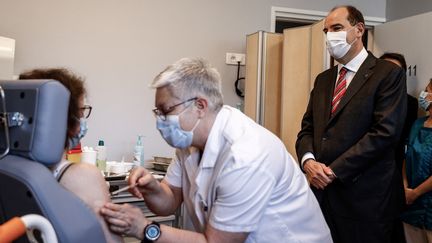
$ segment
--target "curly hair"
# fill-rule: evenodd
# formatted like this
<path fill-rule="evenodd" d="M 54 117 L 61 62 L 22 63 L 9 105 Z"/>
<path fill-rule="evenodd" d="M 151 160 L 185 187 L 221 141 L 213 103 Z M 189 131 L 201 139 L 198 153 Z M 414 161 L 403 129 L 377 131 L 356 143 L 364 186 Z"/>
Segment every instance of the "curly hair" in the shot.
<path fill-rule="evenodd" d="M 19 76 L 19 79 L 51 79 L 59 81 L 62 84 L 69 90 L 70 94 L 69 106 L 68 113 L 67 136 L 65 143 L 65 148 L 69 147 L 68 146 L 68 138 L 72 137 L 75 130 L 79 125 L 79 121 L 76 119 L 80 117 L 80 110 L 81 108 L 79 103 L 80 99 L 86 95 L 86 90 L 84 86 L 84 79 L 78 76 L 67 69 L 63 68 L 48 68 L 46 69 L 35 69 L 21 73 Z"/>

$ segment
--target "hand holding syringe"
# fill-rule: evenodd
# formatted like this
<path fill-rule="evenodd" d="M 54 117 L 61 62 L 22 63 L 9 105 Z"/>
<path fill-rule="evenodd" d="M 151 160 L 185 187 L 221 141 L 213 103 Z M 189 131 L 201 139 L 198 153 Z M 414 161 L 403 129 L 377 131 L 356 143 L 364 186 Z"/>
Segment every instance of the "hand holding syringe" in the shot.
<path fill-rule="evenodd" d="M 138 185 L 137 181 L 136 183 L 123 187 L 110 193 L 111 197 L 112 196 L 119 194 L 121 192 L 125 191 L 129 189 L 137 186 Z M 159 179 L 159 180 L 163 178 L 164 177 L 160 175 L 156 175 L 152 172 L 149 173 L 152 174 L 155 179 Z"/>
<path fill-rule="evenodd" d="M 134 183 L 136 184 L 129 185 L 119 189 L 110 193 L 111 196 L 119 194 L 119 193 L 127 190 L 133 187 L 137 186 L 138 183 Z"/>

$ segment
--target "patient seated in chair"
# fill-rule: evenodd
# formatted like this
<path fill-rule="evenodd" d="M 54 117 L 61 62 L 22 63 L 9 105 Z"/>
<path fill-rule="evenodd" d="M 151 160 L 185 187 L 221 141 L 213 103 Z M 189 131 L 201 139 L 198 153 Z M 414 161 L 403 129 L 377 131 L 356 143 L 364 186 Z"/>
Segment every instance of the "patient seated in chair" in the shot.
<path fill-rule="evenodd" d="M 122 237 L 110 231 L 105 222 L 99 213 L 100 208 L 107 202 L 111 201 L 107 185 L 100 171 L 96 166 L 86 163 L 73 163 L 66 160 L 66 154 L 67 150 L 77 146 L 81 139 L 85 134 L 87 130 L 86 119 L 90 116 L 91 110 L 90 106 L 84 105 L 84 101 L 86 94 L 83 79 L 74 74 L 66 69 L 60 68 L 55 68 L 51 69 L 36 69 L 20 74 L 19 79 L 53 79 L 58 81 L 66 87 L 70 92 L 70 97 L 68 114 L 67 131 L 66 141 L 64 146 L 65 152 L 61 161 L 51 168 L 52 173 L 62 186 L 76 195 L 90 207 L 96 214 L 102 226 L 107 242 L 123 242 Z"/>

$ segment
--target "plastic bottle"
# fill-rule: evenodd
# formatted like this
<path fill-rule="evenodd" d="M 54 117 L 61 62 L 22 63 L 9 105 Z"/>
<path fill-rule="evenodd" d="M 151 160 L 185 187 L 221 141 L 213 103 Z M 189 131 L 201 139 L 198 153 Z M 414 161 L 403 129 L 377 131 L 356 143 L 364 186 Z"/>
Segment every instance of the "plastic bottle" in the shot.
<path fill-rule="evenodd" d="M 104 142 L 103 140 L 99 140 L 97 148 L 96 147 L 97 153 L 97 160 L 96 164 L 98 168 L 102 171 L 105 171 L 106 169 L 106 162 L 107 158 L 106 151 L 106 147 L 104 146 Z"/>
<path fill-rule="evenodd" d="M 143 136 L 139 135 L 134 149 L 134 158 L 133 158 L 135 166 L 144 166 L 144 148 L 143 144 L 142 139 Z"/>

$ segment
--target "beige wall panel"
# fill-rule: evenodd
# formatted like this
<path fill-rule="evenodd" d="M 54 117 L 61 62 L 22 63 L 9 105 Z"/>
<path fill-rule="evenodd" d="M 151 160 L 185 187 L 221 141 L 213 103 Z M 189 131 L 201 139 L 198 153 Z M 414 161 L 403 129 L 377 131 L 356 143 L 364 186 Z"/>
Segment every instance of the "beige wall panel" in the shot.
<path fill-rule="evenodd" d="M 367 49 L 369 51 L 375 54 L 374 45 L 374 34 L 373 30 L 365 30 L 368 32 Z"/>
<path fill-rule="evenodd" d="M 257 95 L 258 77 L 259 73 L 258 72 L 259 52 L 260 48 L 259 41 L 259 37 L 260 33 L 258 32 L 247 36 L 246 41 L 246 60 L 245 83 L 244 111 L 244 113 L 248 116 L 253 120 L 257 121 L 257 103 L 258 99 Z"/>
<path fill-rule="evenodd" d="M 326 51 L 325 36 L 322 31 L 324 27 L 324 20 L 322 20 L 312 25 L 311 26 L 311 55 L 310 59 L 311 63 L 310 62 L 311 67 L 310 74 L 310 85 L 309 89 L 312 90 L 314 83 L 314 81 L 318 74 L 325 70 L 325 65 Z"/>
<path fill-rule="evenodd" d="M 281 94 L 282 72 L 282 63 L 283 41 L 283 35 L 274 33 L 264 33 L 264 54 L 265 63 L 263 71 L 264 72 L 263 87 L 264 96 L 263 113 L 264 116 L 263 121 L 263 125 L 277 136 L 280 136 L 281 110 Z"/>
<path fill-rule="evenodd" d="M 310 87 L 310 48 L 311 28 L 310 26 L 297 28 L 287 29 L 284 32 L 282 87 L 281 137 L 289 152 L 295 157 L 295 144 L 296 138 L 301 126 L 301 120 L 305 111 L 309 97 Z"/>

